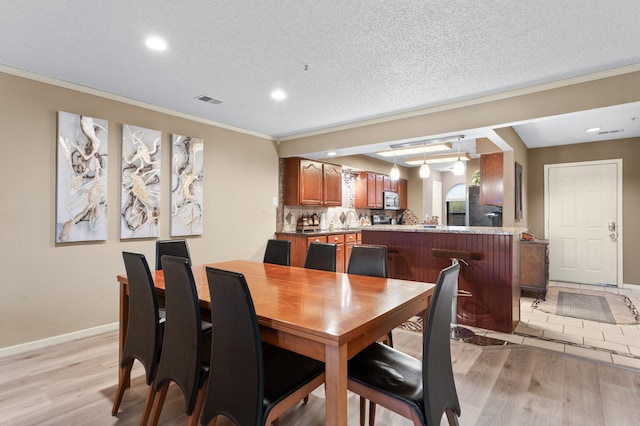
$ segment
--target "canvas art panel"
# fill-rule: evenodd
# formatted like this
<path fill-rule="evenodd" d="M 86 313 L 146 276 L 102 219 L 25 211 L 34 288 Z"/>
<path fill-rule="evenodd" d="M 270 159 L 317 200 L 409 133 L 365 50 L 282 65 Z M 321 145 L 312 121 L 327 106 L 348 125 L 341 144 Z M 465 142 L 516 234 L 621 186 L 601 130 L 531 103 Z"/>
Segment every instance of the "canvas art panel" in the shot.
<path fill-rule="evenodd" d="M 172 135 L 171 194 L 171 236 L 203 235 L 203 140 L 186 136 Z"/>
<path fill-rule="evenodd" d="M 122 153 L 120 221 L 120 235 L 121 239 L 157 237 L 159 233 L 161 172 L 161 131 L 131 125 L 122 124 Z"/>
<path fill-rule="evenodd" d="M 105 241 L 107 234 L 107 180 L 108 124 L 106 120 L 60 111 L 58 111 L 56 206 L 56 242 Z"/>

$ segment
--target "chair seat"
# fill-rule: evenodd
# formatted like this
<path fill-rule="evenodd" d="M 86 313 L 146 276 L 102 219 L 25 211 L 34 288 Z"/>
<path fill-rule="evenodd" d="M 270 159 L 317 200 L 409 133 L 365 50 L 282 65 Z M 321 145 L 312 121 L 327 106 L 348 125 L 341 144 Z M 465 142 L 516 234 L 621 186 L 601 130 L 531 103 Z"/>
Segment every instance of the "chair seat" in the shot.
<path fill-rule="evenodd" d="M 349 361 L 349 379 L 412 405 L 417 412 L 424 413 L 422 369 L 422 361 L 421 361 L 382 343 L 376 342 L 363 350 Z"/>
<path fill-rule="evenodd" d="M 265 418 L 268 414 L 268 408 L 272 407 L 292 393 L 297 388 L 309 382 L 324 372 L 324 363 L 273 345 L 263 345 L 264 375 L 264 396 Z"/>

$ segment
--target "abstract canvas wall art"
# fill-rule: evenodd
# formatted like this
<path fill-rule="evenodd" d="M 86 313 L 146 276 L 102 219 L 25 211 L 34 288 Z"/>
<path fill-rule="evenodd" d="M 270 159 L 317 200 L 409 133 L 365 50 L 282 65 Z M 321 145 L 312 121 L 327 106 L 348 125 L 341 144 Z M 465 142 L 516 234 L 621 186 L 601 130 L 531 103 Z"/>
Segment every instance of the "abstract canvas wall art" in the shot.
<path fill-rule="evenodd" d="M 171 236 L 202 235 L 203 229 L 203 140 L 179 135 L 172 135 L 171 196 Z"/>
<path fill-rule="evenodd" d="M 99 241 L 106 240 L 107 232 L 107 178 L 108 122 L 105 120 L 59 111 L 58 121 L 57 177 L 56 200 L 56 242 Z"/>
<path fill-rule="evenodd" d="M 123 124 L 122 129 L 122 153 L 120 221 L 120 235 L 121 239 L 155 237 L 159 236 L 160 203 L 161 131 Z"/>

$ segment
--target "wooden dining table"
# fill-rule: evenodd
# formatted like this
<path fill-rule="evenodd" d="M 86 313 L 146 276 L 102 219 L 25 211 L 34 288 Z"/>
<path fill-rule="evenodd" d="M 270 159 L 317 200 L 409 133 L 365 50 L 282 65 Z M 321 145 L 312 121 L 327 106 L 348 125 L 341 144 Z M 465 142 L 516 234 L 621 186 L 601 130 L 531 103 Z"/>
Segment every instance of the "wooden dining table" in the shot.
<path fill-rule="evenodd" d="M 435 285 L 428 283 L 331 272 L 242 260 L 192 266 L 198 293 L 203 319 L 210 318 L 210 297 L 206 275 L 206 266 L 242 273 L 245 277 L 254 303 L 262 340 L 321 361 L 325 362 L 326 425 L 347 425 L 347 369 L 348 359 L 411 317 L 418 315 L 425 317 Z M 117 275 L 120 287 L 120 354 L 125 340 L 128 318 L 128 283 L 126 275 Z M 163 271 L 152 272 L 161 305 L 164 299 L 164 278 Z"/>

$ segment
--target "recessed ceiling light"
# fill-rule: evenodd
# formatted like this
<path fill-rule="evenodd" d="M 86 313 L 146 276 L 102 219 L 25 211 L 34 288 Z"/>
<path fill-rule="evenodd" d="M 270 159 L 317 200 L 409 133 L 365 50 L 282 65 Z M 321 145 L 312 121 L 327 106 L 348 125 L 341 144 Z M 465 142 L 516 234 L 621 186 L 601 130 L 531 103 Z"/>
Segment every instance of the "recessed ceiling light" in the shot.
<path fill-rule="evenodd" d="M 328 156 L 334 156 L 338 154 L 334 151 L 330 151 L 325 154 Z"/>
<path fill-rule="evenodd" d="M 159 51 L 163 51 L 167 49 L 167 43 L 162 39 L 158 37 L 148 37 L 145 41 L 145 45 L 149 48 L 153 50 Z"/>
<path fill-rule="evenodd" d="M 600 131 L 602 129 L 599 127 L 592 127 L 594 128 L 589 128 L 584 131 L 591 133 Z"/>
<path fill-rule="evenodd" d="M 276 89 L 271 93 L 271 97 L 275 100 L 279 101 L 284 100 L 287 96 L 287 95 L 284 91 L 280 89 Z"/>

